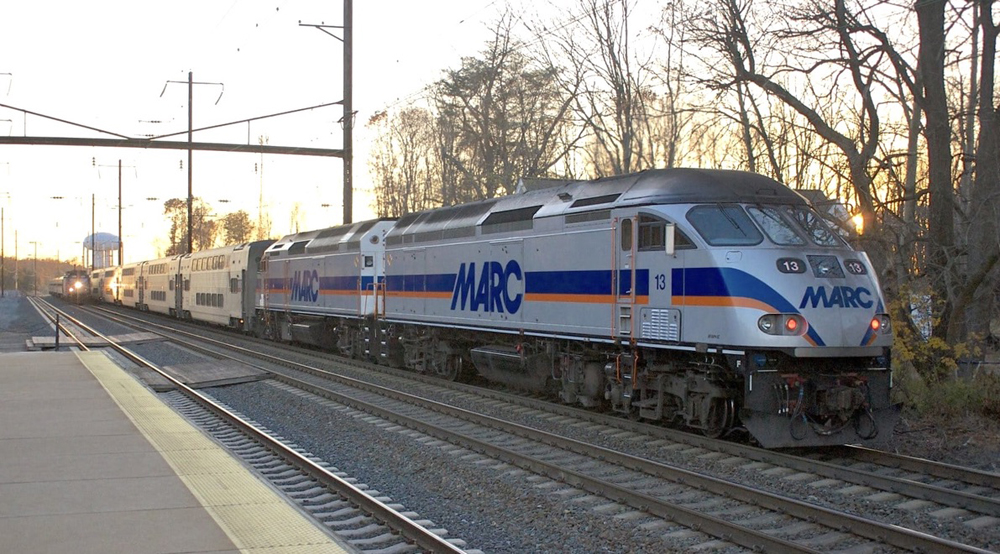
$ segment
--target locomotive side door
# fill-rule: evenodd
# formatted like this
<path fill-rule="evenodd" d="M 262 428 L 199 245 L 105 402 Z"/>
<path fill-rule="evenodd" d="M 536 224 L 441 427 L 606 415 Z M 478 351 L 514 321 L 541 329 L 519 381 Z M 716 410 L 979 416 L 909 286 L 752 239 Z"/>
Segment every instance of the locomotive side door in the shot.
<path fill-rule="evenodd" d="M 611 275 L 612 299 L 611 336 L 629 339 L 634 336 L 634 310 L 636 302 L 636 270 L 637 228 L 635 215 L 626 215 L 615 219 L 613 223 L 613 238 L 612 251 L 613 265 Z"/>
<path fill-rule="evenodd" d="M 682 277 L 683 271 L 674 271 L 685 267 L 685 249 L 693 246 L 683 234 L 676 230 L 675 225 L 659 214 L 641 212 L 631 216 L 623 216 L 617 220 L 614 249 L 615 269 L 612 276 L 614 296 L 614 307 L 612 337 L 676 341 L 680 339 L 680 311 L 674 302 L 683 303 L 683 283 L 673 281 Z"/>

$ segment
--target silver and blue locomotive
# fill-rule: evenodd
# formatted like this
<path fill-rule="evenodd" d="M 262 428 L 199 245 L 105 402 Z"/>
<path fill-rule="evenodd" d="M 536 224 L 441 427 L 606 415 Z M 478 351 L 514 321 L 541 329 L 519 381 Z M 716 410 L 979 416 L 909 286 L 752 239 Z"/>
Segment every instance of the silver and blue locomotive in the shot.
<path fill-rule="evenodd" d="M 82 303 L 91 299 L 91 281 L 87 270 L 81 269 L 75 269 L 64 272 L 64 275 L 55 278 L 49 281 L 48 286 L 48 291 L 50 295 L 62 298 L 75 303 Z"/>
<path fill-rule="evenodd" d="M 284 237 L 264 253 L 254 327 L 268 336 L 340 348 L 344 353 L 453 379 L 473 370 L 489 380 L 556 394 L 565 402 L 593 406 L 604 405 L 624 414 L 681 424 L 714 437 L 743 426 L 765 448 L 872 442 L 890 436 L 898 411 L 890 402 L 892 329 L 871 261 L 835 233 L 801 195 L 771 179 L 746 172 L 670 168 L 590 181 L 565 182 L 555 187 L 407 215 L 397 221 L 376 220 Z"/>

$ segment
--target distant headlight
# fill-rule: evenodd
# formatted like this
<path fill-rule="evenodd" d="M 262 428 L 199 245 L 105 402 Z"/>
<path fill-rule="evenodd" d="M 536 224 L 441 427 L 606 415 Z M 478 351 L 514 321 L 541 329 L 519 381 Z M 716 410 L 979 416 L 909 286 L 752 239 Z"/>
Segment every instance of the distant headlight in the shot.
<path fill-rule="evenodd" d="M 77 281 L 74 285 L 74 289 L 79 290 L 83 286 L 81 282 Z"/>

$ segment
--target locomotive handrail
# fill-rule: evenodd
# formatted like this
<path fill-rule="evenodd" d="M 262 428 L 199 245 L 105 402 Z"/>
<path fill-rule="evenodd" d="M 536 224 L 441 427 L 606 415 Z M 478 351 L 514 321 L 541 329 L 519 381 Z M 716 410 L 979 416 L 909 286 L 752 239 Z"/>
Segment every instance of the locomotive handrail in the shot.
<path fill-rule="evenodd" d="M 376 282 L 370 283 L 363 291 L 359 282 L 358 309 L 359 316 L 362 311 L 362 298 L 371 296 L 373 303 L 373 318 L 377 320 L 385 317 L 385 309 L 386 287 L 385 283 L 380 283 Z M 380 309 L 380 299 L 381 301 L 381 312 Z"/>

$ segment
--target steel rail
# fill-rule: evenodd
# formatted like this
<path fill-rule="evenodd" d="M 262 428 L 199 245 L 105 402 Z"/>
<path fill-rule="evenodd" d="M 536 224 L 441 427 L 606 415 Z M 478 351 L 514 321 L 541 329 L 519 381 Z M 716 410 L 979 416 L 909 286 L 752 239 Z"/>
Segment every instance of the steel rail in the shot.
<path fill-rule="evenodd" d="M 888 452 L 880 451 L 861 446 L 849 445 L 843 448 L 849 451 L 849 456 L 855 459 L 879 465 L 883 465 L 908 471 L 926 473 L 944 479 L 951 479 L 973 484 L 989 487 L 1000 490 L 1000 474 L 909 456 Z"/>
<path fill-rule="evenodd" d="M 76 347 L 84 351 L 89 351 L 90 349 L 80 338 L 54 316 L 50 311 L 56 311 L 66 313 L 58 310 L 49 302 L 37 297 L 28 297 L 29 301 L 36 310 L 46 318 L 50 320 L 56 327 L 56 333 L 62 332 L 69 339 L 76 343 Z"/>
<path fill-rule="evenodd" d="M 944 550 L 985 553 L 989 551 L 895 525 L 881 523 L 732 482 L 582 442 L 358 380 L 315 367 L 181 330 L 170 329 L 170 333 L 186 335 L 210 344 L 301 371 L 322 375 L 339 383 L 536 441 L 632 469 L 639 469 L 648 474 L 821 524 L 834 529 L 849 529 L 852 534 L 902 548 L 927 551 Z M 431 435 L 501 459 L 625 503 L 637 509 L 670 519 L 748 548 L 770 551 L 813 551 L 799 545 L 678 506 L 663 503 L 659 499 L 600 481 L 578 473 L 489 444 L 463 434 L 445 430 L 391 410 L 370 404 L 289 376 L 278 376 L 289 384 Z M 209 352 L 213 355 L 241 361 L 237 358 L 185 341 L 178 341 L 189 347 Z M 164 326 L 143 321 L 144 325 Z"/>
<path fill-rule="evenodd" d="M 289 461 L 319 481 L 329 486 L 395 531 L 412 540 L 418 547 L 430 552 L 459 554 L 465 551 L 378 500 L 267 434 L 256 428 L 223 406 L 193 389 L 138 354 L 116 343 L 72 316 L 53 307 L 79 327 L 108 342 L 109 346 L 136 363 L 160 374 L 184 394 L 202 406 L 235 426 L 242 432 L 252 437 L 270 450 Z"/>
<path fill-rule="evenodd" d="M 508 402 L 515 402 L 536 409 L 619 428 L 751 460 L 787 467 L 794 470 L 896 493 L 913 498 L 931 500 L 937 504 L 971 510 L 986 515 L 1000 517 L 1000 497 L 994 498 L 971 492 L 955 490 L 908 478 L 885 475 L 792 454 L 740 444 L 655 425 L 608 416 L 544 400 L 513 395 L 458 383 L 450 383 L 449 386 L 462 391 Z M 992 488 L 1000 491 L 1000 475 L 923 459 L 910 457 L 859 447 L 847 447 L 847 456 L 871 463 Z M 117 316 L 200 338 L 201 336 L 139 319 L 133 316 L 101 309 Z M 410 378 L 438 386 L 442 385 L 441 379 L 403 372 Z"/>

